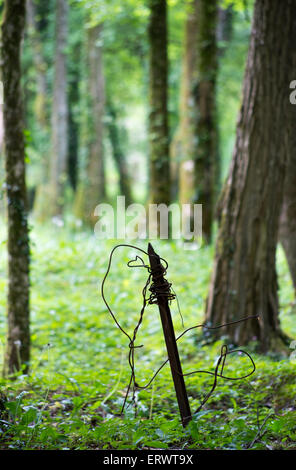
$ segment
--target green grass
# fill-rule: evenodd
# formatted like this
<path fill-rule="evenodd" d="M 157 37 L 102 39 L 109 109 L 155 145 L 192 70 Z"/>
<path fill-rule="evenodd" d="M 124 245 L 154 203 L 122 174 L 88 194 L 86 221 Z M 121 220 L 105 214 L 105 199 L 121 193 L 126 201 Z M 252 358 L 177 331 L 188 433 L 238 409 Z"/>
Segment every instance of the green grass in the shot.
<path fill-rule="evenodd" d="M 167 448 L 244 449 L 251 445 L 253 449 L 296 448 L 295 364 L 287 358 L 272 355 L 260 356 L 252 352 L 257 368 L 255 374 L 245 380 L 234 382 L 220 380 L 213 396 L 185 430 L 181 426 L 169 367 L 165 366 L 151 386 L 137 394 L 137 417 L 133 406 L 128 406 L 122 418 L 120 412 L 129 378 L 129 370 L 127 361 L 128 340 L 115 325 L 100 296 L 100 286 L 107 267 L 108 256 L 116 241 L 101 242 L 85 231 L 73 233 L 61 228 L 34 227 L 32 234 L 32 294 L 31 299 L 32 363 L 30 376 L 20 374 L 14 382 L 1 380 L 1 389 L 8 399 L 0 418 L 0 449 L 120 449 Z M 201 322 L 212 267 L 213 247 L 195 251 L 184 251 L 178 244 L 155 242 L 154 247 L 169 263 L 168 277 L 177 293 L 186 328 Z M 137 321 L 142 300 L 141 291 L 148 276 L 144 269 L 129 269 L 125 264 L 135 253 L 129 249 L 118 249 L 106 287 L 106 296 L 122 325 L 130 332 Z M 158 311 L 155 305 L 146 309 L 137 344 L 145 345 L 136 352 L 137 381 L 141 385 L 149 380 L 155 370 L 166 357 Z M 197 369 L 213 370 L 222 342 L 218 342 L 210 346 L 203 345 L 200 335 L 194 330 L 179 341 L 184 373 Z M 282 327 L 292 337 L 296 337 L 294 294 L 283 252 L 279 249 L 278 258 Z M 5 310 L 7 285 L 5 243 L 0 244 L 0 331 L 2 343 L 0 357 L 2 362 L 6 327 Z M 211 387 L 213 378 L 204 373 L 185 378 L 193 412 Z M 243 376 L 250 367 L 245 357 L 233 355 L 226 365 L 227 375 Z M 183 330 L 176 302 L 171 305 L 177 335 Z M 136 244 L 145 249 L 143 242 Z M 0 241 L 5 238 L 2 231 Z"/>

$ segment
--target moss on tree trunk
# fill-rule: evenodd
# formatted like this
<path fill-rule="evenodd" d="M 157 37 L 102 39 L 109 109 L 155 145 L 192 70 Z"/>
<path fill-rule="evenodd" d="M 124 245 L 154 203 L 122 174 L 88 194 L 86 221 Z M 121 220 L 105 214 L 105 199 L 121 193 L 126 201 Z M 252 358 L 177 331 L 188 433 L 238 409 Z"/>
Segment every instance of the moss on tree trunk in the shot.
<path fill-rule="evenodd" d="M 218 151 L 218 135 L 216 101 L 216 86 L 218 66 L 217 57 L 217 42 L 216 33 L 218 13 L 217 0 L 199 0 L 198 4 L 197 65 L 197 84 L 195 92 L 196 132 L 197 143 L 195 151 L 194 168 L 194 179 L 195 191 L 194 202 L 203 205 L 203 239 L 205 243 L 210 243 L 212 236 L 213 212 L 214 204 L 216 200 L 220 176 L 220 167 Z"/>
<path fill-rule="evenodd" d="M 167 43 L 167 7 L 166 0 L 149 0 L 150 11 L 149 30 L 150 60 L 150 78 L 149 82 L 150 96 L 149 131 L 150 157 L 150 195 L 149 202 L 153 204 L 164 204 L 169 205 L 171 200 L 170 161 L 169 154 L 168 107 L 168 66 Z"/>
<path fill-rule="evenodd" d="M 29 300 L 29 244 L 27 214 L 27 206 L 25 176 L 25 158 L 23 112 L 23 108 L 21 88 L 21 62 L 20 58 L 21 46 L 25 21 L 25 0 L 6 0 L 2 26 L 2 76 L 4 87 L 4 119 L 5 141 L 6 177 L 7 203 L 8 207 L 8 274 L 9 278 L 8 291 L 8 331 L 7 346 L 4 369 L 4 373 L 13 373 L 23 365 L 28 370 L 30 354 Z"/>

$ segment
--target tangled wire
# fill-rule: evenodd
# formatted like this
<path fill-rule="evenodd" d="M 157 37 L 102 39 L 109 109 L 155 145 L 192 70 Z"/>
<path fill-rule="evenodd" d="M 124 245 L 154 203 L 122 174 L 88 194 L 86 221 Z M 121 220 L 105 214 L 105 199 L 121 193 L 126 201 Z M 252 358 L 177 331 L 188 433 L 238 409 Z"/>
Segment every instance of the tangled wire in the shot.
<path fill-rule="evenodd" d="M 135 350 L 143 347 L 143 345 L 135 345 L 137 334 L 143 320 L 144 313 L 147 305 L 158 303 L 158 297 L 162 296 L 167 298 L 169 303 L 176 299 L 183 326 L 184 326 L 183 320 L 177 296 L 173 289 L 171 284 L 165 278 L 168 268 L 168 264 L 166 260 L 156 255 L 159 262 L 157 269 L 152 271 L 150 265 L 147 265 L 141 257 L 137 255 L 135 259 L 128 261 L 127 266 L 130 268 L 145 268 L 148 272 L 148 278 L 142 290 L 142 295 L 143 301 L 138 320 L 131 336 L 120 324 L 106 299 L 104 291 L 106 281 L 110 271 L 114 252 L 121 247 L 131 248 L 136 250 L 147 256 L 151 256 L 151 254 L 138 247 L 128 244 L 118 244 L 112 250 L 109 256 L 108 266 L 101 285 L 101 294 L 104 302 L 116 325 L 129 340 L 129 351 L 128 360 L 131 371 L 130 379 L 124 399 L 121 412 L 123 414 L 130 391 L 132 390 L 132 403 L 135 403 L 136 391 L 146 389 L 150 386 L 158 374 L 169 361 L 167 358 L 156 371 L 148 382 L 144 385 L 139 385 L 136 380 L 135 363 Z M 194 413 L 198 413 L 212 395 L 217 385 L 218 377 L 228 380 L 241 380 L 246 378 L 253 374 L 256 369 L 255 364 L 250 354 L 242 349 L 228 350 L 227 345 L 223 345 L 214 372 L 205 370 L 196 370 L 188 373 L 182 374 L 184 377 L 200 373 L 205 373 L 214 376 L 214 380 L 211 388 L 202 401 L 200 405 Z M 226 358 L 229 354 L 238 353 L 244 354 L 249 358 L 252 365 L 252 370 L 248 374 L 238 377 L 229 377 L 223 374 Z M 187 333 L 193 329 L 202 328 L 213 330 L 245 321 L 252 318 L 259 318 L 255 315 L 216 326 L 208 326 L 204 323 L 190 327 L 182 332 L 176 339 L 176 342 Z M 162 284 L 154 282 L 160 278 L 162 279 Z"/>

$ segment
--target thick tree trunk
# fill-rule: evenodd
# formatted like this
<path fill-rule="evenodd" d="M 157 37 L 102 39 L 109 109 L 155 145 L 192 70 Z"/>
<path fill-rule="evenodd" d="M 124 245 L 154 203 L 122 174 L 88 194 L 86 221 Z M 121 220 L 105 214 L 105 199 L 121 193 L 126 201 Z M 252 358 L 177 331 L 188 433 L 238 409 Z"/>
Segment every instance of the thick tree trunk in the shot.
<path fill-rule="evenodd" d="M 213 212 L 214 204 L 216 200 L 219 186 L 220 176 L 220 167 L 218 149 L 218 137 L 216 99 L 216 84 L 218 67 L 217 54 L 217 41 L 216 34 L 218 9 L 217 4 L 217 0 L 199 0 L 198 5 L 198 34 L 197 43 L 198 47 L 197 58 L 197 65 L 198 83 L 195 91 L 196 127 L 197 145 L 194 163 L 194 181 L 196 192 L 194 202 L 203 204 L 203 239 L 205 243 L 210 243 L 212 235 Z"/>
<path fill-rule="evenodd" d="M 288 263 L 295 291 L 296 291 L 296 134 L 295 130 L 296 120 L 296 106 L 291 104 L 290 105 L 289 110 L 290 116 L 286 128 L 288 132 L 288 159 L 286 167 L 286 171 L 284 189 L 283 205 L 282 205 L 280 221 L 279 239 L 283 246 Z"/>
<path fill-rule="evenodd" d="M 4 131 L 3 114 L 3 108 L 1 104 L 0 109 L 0 159 L 2 156 L 4 140 Z"/>
<path fill-rule="evenodd" d="M 55 63 L 55 72 L 53 94 L 52 117 L 52 146 L 50 176 L 50 205 L 49 209 L 50 215 L 59 215 L 63 213 L 65 184 L 67 179 L 68 131 L 68 114 L 67 91 L 67 75 L 66 52 L 68 29 L 68 0 L 56 0 L 56 40 Z"/>
<path fill-rule="evenodd" d="M 2 26 L 2 76 L 4 87 L 4 117 L 5 139 L 6 173 L 6 186 L 8 206 L 8 268 L 9 272 L 8 299 L 8 336 L 4 372 L 12 373 L 20 369 L 23 364 L 28 371 L 30 353 L 29 302 L 29 243 L 27 217 L 26 186 L 25 181 L 25 159 L 23 113 L 23 106 L 21 92 L 21 62 L 20 58 L 21 44 L 25 21 L 25 0 L 6 0 Z"/>
<path fill-rule="evenodd" d="M 103 141 L 104 127 L 103 122 L 105 102 L 105 92 L 101 38 L 103 25 L 99 24 L 89 29 L 87 45 L 88 49 L 88 78 L 90 99 L 88 113 L 88 127 L 86 135 L 87 159 L 85 173 L 81 175 L 79 187 L 75 203 L 75 213 L 79 217 L 87 224 L 93 224 L 96 220 L 94 213 L 95 207 L 106 199 Z"/>
<path fill-rule="evenodd" d="M 206 320 L 215 325 L 253 315 L 259 315 L 259 321 L 254 319 L 219 330 L 219 334 L 227 334 L 235 344 L 244 344 L 253 339 L 259 340 L 262 351 L 278 347 L 278 340 L 282 337 L 278 316 L 278 301 L 275 256 L 278 231 L 278 223 L 282 200 L 286 157 L 288 153 L 285 124 L 288 118 L 289 99 L 287 88 L 295 69 L 295 65 L 296 1 L 276 2 L 272 0 L 256 0 L 251 37 L 243 90 L 243 101 L 237 127 L 236 142 L 229 175 L 225 186 L 217 244 L 214 269 L 208 298 Z"/>
<path fill-rule="evenodd" d="M 4 168 L 5 164 L 4 159 L 4 133 L 3 112 L 3 107 L 4 106 L 0 105 L 0 181 L 4 182 Z M 5 207 L 4 198 L 0 191 L 0 217 L 5 217 Z M 0 73 L 0 79 L 3 84 L 1 70 Z M 2 84 L 2 89 L 1 93 L 3 93 L 3 86 Z"/>
<path fill-rule="evenodd" d="M 150 203 L 155 204 L 163 203 L 169 206 L 171 199 L 170 162 L 169 153 L 168 118 L 168 98 L 167 94 L 168 82 L 168 66 L 167 43 L 167 7 L 166 0 L 149 0 L 150 9 L 149 32 L 150 58 L 150 80 L 149 84 L 150 90 L 149 138 L 150 150 Z"/>
<path fill-rule="evenodd" d="M 126 159 L 122 147 L 120 140 L 120 131 L 118 127 L 116 108 L 112 104 L 109 99 L 108 106 L 108 113 L 109 117 L 108 122 L 108 126 L 110 141 L 112 148 L 114 161 L 118 172 L 120 193 L 121 195 L 125 196 L 125 200 L 126 206 L 130 205 L 132 201 L 131 192 L 130 177 L 128 173 L 128 169 Z"/>

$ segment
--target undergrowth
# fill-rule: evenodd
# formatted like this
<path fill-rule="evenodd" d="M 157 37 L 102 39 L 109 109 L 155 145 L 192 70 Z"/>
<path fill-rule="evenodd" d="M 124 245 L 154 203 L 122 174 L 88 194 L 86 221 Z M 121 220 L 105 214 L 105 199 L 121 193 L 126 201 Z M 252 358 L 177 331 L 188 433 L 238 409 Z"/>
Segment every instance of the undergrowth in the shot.
<path fill-rule="evenodd" d="M 129 380 L 128 355 L 128 341 L 112 321 L 100 296 L 100 284 L 107 268 L 108 254 L 117 242 L 96 240 L 89 232 L 72 233 L 59 227 L 53 229 L 37 227 L 32 232 L 31 316 L 32 360 L 29 376 L 19 373 L 15 381 L 1 380 L 0 411 L 0 449 L 143 449 L 147 448 L 204 449 L 296 449 L 295 363 L 286 357 L 273 354 L 258 356 L 252 343 L 246 350 L 252 354 L 256 364 L 256 372 L 245 380 L 232 382 L 219 379 L 215 393 L 184 430 L 181 424 L 169 367 L 165 366 L 150 387 L 136 394 L 136 407 L 129 402 L 122 417 L 120 412 Z M 153 242 L 155 250 L 170 263 L 167 276 L 177 293 L 185 329 L 203 321 L 204 306 L 211 272 L 213 248 L 205 248 L 195 251 L 187 251 L 175 243 Z M 116 256 L 106 287 L 106 296 L 123 327 L 131 332 L 139 314 L 141 303 L 141 292 L 147 277 L 147 272 L 140 269 L 128 269 L 126 264 L 135 253 L 130 249 L 121 249 Z M 149 306 L 145 312 L 144 320 L 138 335 L 138 344 L 143 345 L 136 353 L 137 382 L 141 385 L 147 382 L 166 357 L 163 338 L 157 306 Z M 223 340 L 206 346 L 200 331 L 193 330 L 180 340 L 179 347 L 184 373 L 199 369 L 213 371 Z M 281 322 L 284 330 L 293 338 L 296 334 L 294 294 L 284 256 L 279 249 L 278 266 L 280 286 Z M 212 385 L 213 377 L 206 374 L 185 377 L 192 413 L 196 410 Z M 7 284 L 5 250 L 5 242 L 0 247 L 0 304 L 1 362 L 3 360 L 6 325 L 5 313 Z M 231 355 L 224 366 L 228 376 L 243 376 L 251 369 L 248 359 L 241 355 Z M 171 306 L 176 333 L 181 333 L 183 329 L 181 317 L 175 301 Z M 146 250 L 144 243 L 139 242 L 138 246 Z"/>

